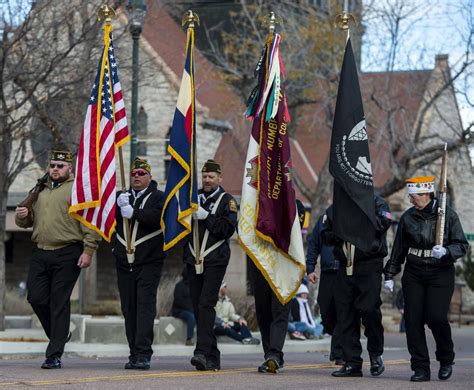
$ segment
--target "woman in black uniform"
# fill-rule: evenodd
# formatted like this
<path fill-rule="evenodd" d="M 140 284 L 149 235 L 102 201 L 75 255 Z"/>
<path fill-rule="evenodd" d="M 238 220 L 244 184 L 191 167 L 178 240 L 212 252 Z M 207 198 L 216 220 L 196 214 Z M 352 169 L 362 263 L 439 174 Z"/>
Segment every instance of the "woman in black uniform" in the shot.
<path fill-rule="evenodd" d="M 434 196 L 434 176 L 407 179 L 408 195 L 413 206 L 402 215 L 397 231 L 390 259 L 384 269 L 386 288 L 393 289 L 393 276 L 400 272 L 402 264 L 406 261 L 402 281 L 402 285 L 405 302 L 404 310 L 406 325 L 406 333 L 408 349 L 411 356 L 411 367 L 414 372 L 410 380 L 415 382 L 430 381 L 430 360 L 426 340 L 424 324 L 427 324 L 431 330 L 436 343 L 436 358 L 440 363 L 438 378 L 446 381 L 451 375 L 454 362 L 454 351 L 450 325 L 447 316 L 454 287 L 454 262 L 466 253 L 468 246 L 461 224 L 457 215 L 450 207 L 446 207 L 446 214 L 443 245 L 435 245 L 435 234 L 439 203 Z"/>

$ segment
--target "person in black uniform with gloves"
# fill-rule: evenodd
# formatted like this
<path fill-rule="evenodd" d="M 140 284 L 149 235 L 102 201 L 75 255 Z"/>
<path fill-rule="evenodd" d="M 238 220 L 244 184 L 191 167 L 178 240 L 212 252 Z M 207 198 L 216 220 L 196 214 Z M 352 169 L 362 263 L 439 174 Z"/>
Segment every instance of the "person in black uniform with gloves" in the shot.
<path fill-rule="evenodd" d="M 234 198 L 221 187 L 222 178 L 220 165 L 215 160 L 207 160 L 202 169 L 202 183 L 203 187 L 199 194 L 199 208 L 193 215 L 193 219 L 198 220 L 198 232 L 193 223 L 192 232 L 184 249 L 184 261 L 187 265 L 189 284 L 197 326 L 196 345 L 191 363 L 198 370 L 206 370 L 215 371 L 220 369 L 220 352 L 217 347 L 217 340 L 214 333 L 215 311 L 219 290 L 223 280 L 230 257 L 230 251 L 229 240 L 234 233 L 237 225 L 237 204 Z"/>
<path fill-rule="evenodd" d="M 336 307 L 335 292 L 337 288 L 337 273 L 340 267 L 340 261 L 334 257 L 333 247 L 324 245 L 321 234 L 324 224 L 324 216 L 320 216 L 312 232 L 307 239 L 306 269 L 308 280 L 312 283 L 316 283 L 317 279 L 316 270 L 317 260 L 320 255 L 320 266 L 321 270 L 317 301 L 320 307 L 320 310 L 324 332 L 332 335 L 331 340 L 330 361 L 335 361 L 338 366 L 343 364 L 340 332 L 337 326 L 337 312 Z"/>
<path fill-rule="evenodd" d="M 116 259 L 117 272 L 122 312 L 125 318 L 125 328 L 130 350 L 129 360 L 125 365 L 124 369 L 149 369 L 154 335 L 153 331 L 154 323 L 157 314 L 156 305 L 156 297 L 165 255 L 163 251 L 163 237 L 160 225 L 160 221 L 164 200 L 164 193 L 157 188 L 157 183 L 152 179 L 150 166 L 146 160 L 137 157 L 132 164 L 131 177 L 131 189 L 126 192 L 117 194 L 116 233 L 113 253 Z M 131 244 L 134 254 L 128 254 L 125 233 L 124 218 L 129 220 L 131 235 Z"/>
<path fill-rule="evenodd" d="M 373 243 L 370 253 L 355 248 L 352 267 L 347 268 L 347 259 L 343 249 L 343 242 L 332 232 L 332 205 L 326 212 L 326 219 L 321 234 L 325 245 L 333 245 L 335 257 L 342 261 L 337 276 L 337 288 L 335 294 L 338 325 L 340 329 L 344 366 L 331 374 L 336 377 L 362 377 L 362 347 L 360 341 L 360 323 L 361 319 L 365 329 L 364 333 L 367 338 L 367 348 L 370 359 L 370 372 L 372 376 L 380 376 L 385 369 L 382 357 L 384 345 L 384 332 L 380 307 L 382 303 L 380 296 L 382 279 L 383 261 L 388 252 L 386 237 L 386 232 L 391 225 L 391 216 L 388 205 L 382 197 L 375 195 L 374 198 L 377 224 L 378 228 L 378 241 Z M 352 272 L 348 271 L 352 268 Z"/>
<path fill-rule="evenodd" d="M 434 196 L 434 176 L 412 178 L 407 180 L 408 195 L 413 206 L 402 215 L 397 231 L 391 256 L 384 269 L 386 288 L 393 290 L 393 277 L 401 271 L 402 264 L 406 262 L 402 279 L 406 333 L 408 349 L 411 356 L 411 367 L 414 372 L 410 380 L 415 382 L 430 381 L 430 360 L 426 341 L 425 324 L 431 329 L 436 343 L 436 358 L 440 363 L 438 378 L 446 381 L 451 375 L 455 357 L 450 325 L 447 316 L 451 299 L 454 289 L 454 281 L 455 275 L 454 262 L 466 253 L 468 246 L 461 224 L 457 215 L 450 207 L 446 207 L 443 245 L 435 245 L 435 234 L 439 203 Z"/>

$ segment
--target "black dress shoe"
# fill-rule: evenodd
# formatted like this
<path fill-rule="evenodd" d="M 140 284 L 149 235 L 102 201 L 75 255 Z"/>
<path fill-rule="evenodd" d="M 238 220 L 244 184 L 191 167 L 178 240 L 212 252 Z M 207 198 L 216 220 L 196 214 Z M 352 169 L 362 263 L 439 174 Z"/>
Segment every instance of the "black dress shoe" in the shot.
<path fill-rule="evenodd" d="M 135 369 L 142 370 L 149 370 L 150 368 L 150 359 L 146 358 L 138 358 L 136 363 L 135 363 L 133 368 Z"/>
<path fill-rule="evenodd" d="M 207 360 L 205 356 L 200 354 L 196 354 L 198 355 L 194 355 L 191 359 L 191 365 L 195 366 L 197 370 L 204 371 L 207 369 Z"/>
<path fill-rule="evenodd" d="M 441 366 L 438 373 L 438 378 L 441 380 L 446 380 L 450 378 L 452 374 L 452 364 L 447 364 Z"/>
<path fill-rule="evenodd" d="M 41 367 L 43 369 L 58 369 L 62 368 L 61 361 L 59 358 L 55 357 L 51 358 L 46 358 Z"/>
<path fill-rule="evenodd" d="M 362 377 L 363 375 L 361 368 L 362 367 L 355 367 L 351 365 L 347 364 L 346 364 L 338 370 L 333 372 L 331 375 L 335 377 Z"/>
<path fill-rule="evenodd" d="M 381 355 L 376 357 L 370 357 L 371 366 L 370 367 L 370 372 L 372 376 L 379 376 L 385 371 L 384 363 Z"/>
<path fill-rule="evenodd" d="M 415 382 L 425 382 L 430 381 L 430 375 L 424 371 L 415 371 L 414 375 L 411 376 L 410 381 Z"/>
<path fill-rule="evenodd" d="M 208 361 L 206 367 L 206 371 L 218 371 L 222 368 L 220 368 L 220 364 L 215 363 L 211 362 Z"/>

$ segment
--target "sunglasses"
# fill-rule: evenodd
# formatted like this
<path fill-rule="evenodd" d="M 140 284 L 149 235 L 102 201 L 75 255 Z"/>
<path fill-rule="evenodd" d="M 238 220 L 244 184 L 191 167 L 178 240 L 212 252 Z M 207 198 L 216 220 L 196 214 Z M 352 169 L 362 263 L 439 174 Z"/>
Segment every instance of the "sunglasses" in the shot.
<path fill-rule="evenodd" d="M 425 195 L 425 193 L 416 193 L 412 194 L 408 194 L 408 197 L 412 199 L 416 197 L 421 197 Z"/>
<path fill-rule="evenodd" d="M 148 174 L 148 172 L 144 171 L 133 171 L 131 174 L 132 177 L 139 176 L 144 176 Z"/>
<path fill-rule="evenodd" d="M 63 169 L 65 166 L 66 165 L 61 163 L 55 164 L 57 163 L 50 163 L 50 165 L 49 165 L 51 169 L 55 169 L 57 167 L 59 169 Z"/>

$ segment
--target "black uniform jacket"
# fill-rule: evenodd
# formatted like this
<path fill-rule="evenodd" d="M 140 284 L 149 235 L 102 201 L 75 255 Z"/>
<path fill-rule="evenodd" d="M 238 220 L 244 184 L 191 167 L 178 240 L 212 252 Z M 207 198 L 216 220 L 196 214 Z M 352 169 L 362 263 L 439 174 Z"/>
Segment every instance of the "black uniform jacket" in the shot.
<path fill-rule="evenodd" d="M 372 244 L 372 248 L 370 252 L 363 252 L 356 247 L 354 255 L 354 264 L 363 262 L 364 264 L 377 263 L 383 264 L 383 259 L 388 253 L 388 249 L 386 237 L 386 232 L 392 224 L 390 210 L 388 204 L 382 197 L 375 195 L 374 197 L 377 226 L 377 238 Z M 342 246 L 343 242 L 336 236 L 334 234 L 332 230 L 332 205 L 327 209 L 326 214 L 327 218 L 321 230 L 321 236 L 324 244 L 330 246 L 334 246 L 334 254 L 335 258 L 340 259 L 342 264 L 346 264 L 347 260 L 343 251 Z"/>
<path fill-rule="evenodd" d="M 452 264 L 466 253 L 468 246 L 460 221 L 455 211 L 449 207 L 446 208 L 446 214 L 443 245 L 447 250 L 447 254 L 440 259 L 429 257 L 422 257 L 409 253 L 410 248 L 427 250 L 431 250 L 435 244 L 435 234 L 437 218 L 438 202 L 435 198 L 425 208 L 422 213 L 414 207 L 408 209 L 402 216 L 399 223 L 390 259 L 387 263 L 384 269 L 384 273 L 388 279 L 401 272 L 401 265 L 406 261 L 414 265 L 422 265 L 436 267 L 445 267 Z"/>
<path fill-rule="evenodd" d="M 221 187 L 211 195 L 203 202 L 201 195 L 200 200 L 201 206 L 210 213 L 207 218 L 203 220 L 199 220 L 199 229 L 200 243 L 202 244 L 206 228 L 209 232 L 209 236 L 207 241 L 206 248 L 210 248 L 214 244 L 221 240 L 226 240 L 218 248 L 208 254 L 204 258 L 204 265 L 224 265 L 228 264 L 230 257 L 230 248 L 228 240 L 232 237 L 236 229 L 237 223 L 237 213 L 236 200 L 229 194 Z M 189 245 L 193 246 L 193 232 L 187 236 L 187 240 L 184 250 L 184 262 L 188 264 L 194 265 L 196 261 L 190 250 Z M 224 194 L 214 214 L 210 214 L 214 205 L 222 193 Z M 202 253 L 205 248 L 200 247 Z"/>
<path fill-rule="evenodd" d="M 135 223 L 139 221 L 136 237 L 136 241 L 145 236 L 161 229 L 160 222 L 164 201 L 164 196 L 163 192 L 157 189 L 157 184 L 153 179 L 144 193 L 136 201 L 131 190 L 129 190 L 130 202 L 134 209 L 133 217 L 129 221 L 131 233 Z M 134 266 L 159 261 L 163 261 L 165 255 L 163 251 L 163 233 L 160 234 L 136 246 Z M 126 254 L 126 248 L 115 236 L 113 252 L 116 259 L 119 265 L 129 267 Z M 125 236 L 123 222 L 123 218 L 119 207 L 117 205 L 116 210 L 116 233 L 125 240 Z M 142 208 L 140 206 L 144 200 L 150 194 L 151 194 Z"/>

